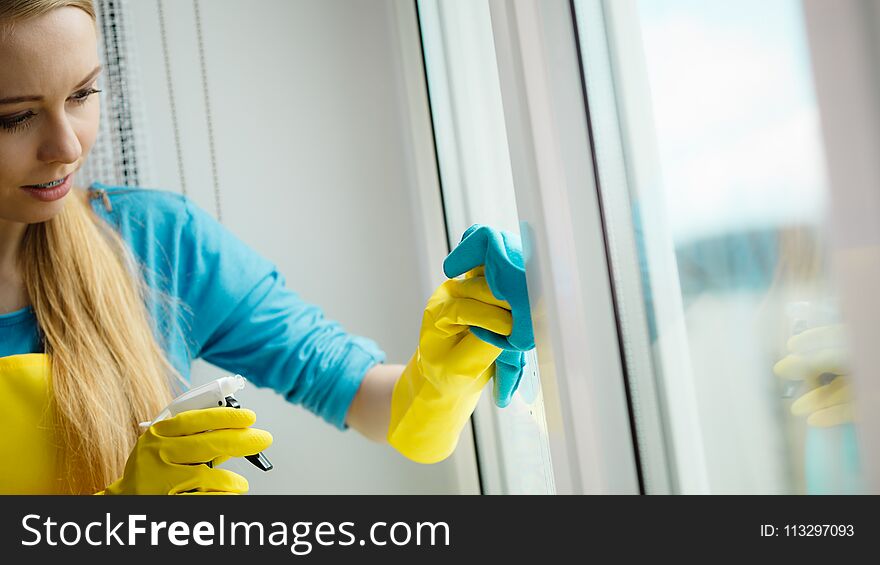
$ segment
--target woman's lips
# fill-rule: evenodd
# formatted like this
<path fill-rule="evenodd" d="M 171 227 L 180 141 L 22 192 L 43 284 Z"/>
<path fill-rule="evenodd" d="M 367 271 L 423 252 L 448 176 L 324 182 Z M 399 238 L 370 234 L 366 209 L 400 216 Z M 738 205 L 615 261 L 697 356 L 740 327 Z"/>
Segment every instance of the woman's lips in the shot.
<path fill-rule="evenodd" d="M 21 188 L 33 197 L 41 201 L 50 202 L 58 200 L 64 197 L 69 191 L 72 185 L 72 180 L 73 174 L 67 176 L 61 184 L 52 188 L 45 188 L 23 187 Z"/>

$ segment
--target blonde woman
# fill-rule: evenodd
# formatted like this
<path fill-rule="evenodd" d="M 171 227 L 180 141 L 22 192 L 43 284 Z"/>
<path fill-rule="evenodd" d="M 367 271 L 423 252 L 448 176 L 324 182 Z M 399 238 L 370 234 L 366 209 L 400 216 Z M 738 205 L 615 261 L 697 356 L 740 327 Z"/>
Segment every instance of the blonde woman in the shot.
<path fill-rule="evenodd" d="M 511 306 L 493 295 L 481 268 L 471 269 L 466 279 L 446 281 L 428 301 L 416 351 L 407 365 L 384 365 L 384 353 L 369 339 L 350 335 L 288 289 L 277 269 L 183 197 L 163 191 L 99 186 L 77 189 L 74 178 L 96 139 L 99 115 L 97 36 L 92 0 L 4 0 L 0 5 L 0 394 L 5 408 L 0 413 L 0 492 L 137 494 L 244 493 L 248 487 L 245 478 L 217 466 L 228 458 L 260 453 L 272 442 L 268 432 L 254 428 L 254 412 L 222 407 L 185 412 L 139 433 L 138 422 L 151 420 L 188 382 L 191 361 L 198 357 L 275 390 L 343 430 L 350 426 L 375 441 L 387 441 L 407 457 L 427 464 L 451 454 L 502 349 L 474 336 L 471 325 L 502 335 L 512 333 Z"/>

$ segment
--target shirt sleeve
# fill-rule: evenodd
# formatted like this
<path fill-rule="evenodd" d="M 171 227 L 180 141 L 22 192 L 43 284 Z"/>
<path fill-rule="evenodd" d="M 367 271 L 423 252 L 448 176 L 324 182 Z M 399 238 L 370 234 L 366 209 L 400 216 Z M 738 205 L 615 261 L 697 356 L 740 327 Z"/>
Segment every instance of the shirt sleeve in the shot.
<path fill-rule="evenodd" d="M 272 263 L 258 254 L 197 206 L 188 201 L 189 227 L 181 238 L 179 292 L 188 309 L 184 316 L 193 355 L 230 372 L 241 374 L 258 386 L 270 387 L 292 402 L 301 405 L 340 429 L 346 429 L 345 416 L 365 374 L 372 366 L 385 361 L 385 354 L 373 340 L 347 333 L 339 323 L 326 318 L 320 308 L 304 301 L 286 286 L 284 278 Z"/>

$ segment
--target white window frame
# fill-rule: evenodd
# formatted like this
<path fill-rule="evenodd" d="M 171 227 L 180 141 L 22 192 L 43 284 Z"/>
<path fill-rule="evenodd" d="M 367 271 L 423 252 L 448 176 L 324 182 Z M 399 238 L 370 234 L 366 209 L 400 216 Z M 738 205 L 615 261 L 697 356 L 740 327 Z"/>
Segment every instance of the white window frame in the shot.
<path fill-rule="evenodd" d="M 517 233 L 519 228 L 504 121 L 488 0 L 417 0 L 436 144 L 450 245 L 454 247 L 468 226 L 478 223 Z M 481 485 L 484 494 L 555 494 L 543 404 L 538 378 L 536 355 L 530 352 L 518 393 L 503 410 L 495 406 L 490 386 L 483 395 L 473 415 L 474 439 L 477 445 Z"/>
<path fill-rule="evenodd" d="M 556 489 L 558 494 L 637 494 L 641 492 L 635 446 L 631 428 L 600 207 L 591 156 L 592 151 L 582 90 L 571 8 L 568 0 L 489 0 L 516 196 L 527 263 L 527 274 Z"/>
<path fill-rule="evenodd" d="M 674 248 L 662 214 L 663 209 L 658 156 L 638 18 L 634 0 L 573 0 L 572 7 L 575 18 L 602 206 L 617 309 L 618 323 L 630 387 L 630 401 L 638 446 L 644 493 L 652 494 L 708 491 L 695 396 L 692 381 Z M 641 203 L 641 236 L 635 233 L 633 197 Z M 649 332 L 648 317 L 652 315 L 662 332 L 653 343 Z M 647 266 L 640 264 L 637 238 L 642 237 Z M 653 312 L 648 312 L 645 302 L 646 290 L 653 293 Z M 649 272 L 652 289 L 644 289 L 642 268 Z M 660 398 L 666 398 L 666 418 Z M 687 438 L 676 446 L 673 438 Z"/>

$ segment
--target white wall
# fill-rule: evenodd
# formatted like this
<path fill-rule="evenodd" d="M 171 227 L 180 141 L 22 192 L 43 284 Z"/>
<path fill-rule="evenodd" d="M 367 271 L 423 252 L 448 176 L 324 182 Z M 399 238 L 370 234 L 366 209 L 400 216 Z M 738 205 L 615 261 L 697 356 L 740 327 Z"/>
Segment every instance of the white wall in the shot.
<path fill-rule="evenodd" d="M 375 339 L 388 352 L 388 363 L 405 363 L 415 347 L 426 294 L 418 255 L 421 223 L 411 220 L 415 176 L 407 162 L 409 129 L 393 0 L 259 0 L 204 0 L 199 3 L 223 224 L 279 266 L 290 286 L 305 299 L 318 304 L 349 331 Z M 276 441 L 267 453 L 276 469 L 264 474 L 240 459 L 225 465 L 249 478 L 252 493 L 452 493 L 460 489 L 453 461 L 427 467 L 406 461 L 389 447 L 372 444 L 352 430 L 342 433 L 271 391 L 248 388 L 241 395 L 242 404 L 258 412 L 258 425 L 272 431 Z M 190 0 L 163 1 L 186 193 L 207 211 L 216 214 L 206 105 L 202 82 L 194 3 Z M 140 80 L 144 92 L 156 185 L 161 188 L 182 191 L 160 27 L 158 0 L 130 1 Z M 220 376 L 221 371 L 200 362 L 194 369 L 194 381 Z M 474 469 L 472 452 L 457 455 L 467 459 L 466 469 Z"/>

